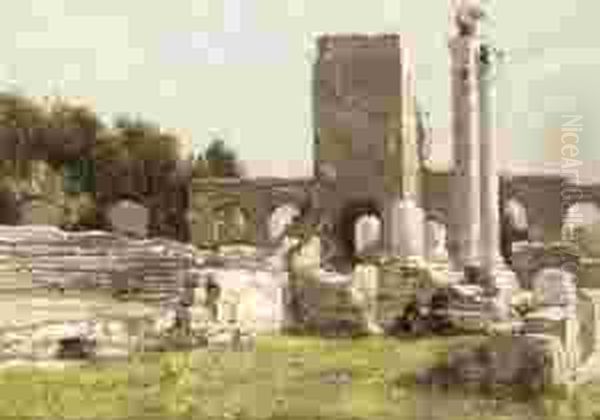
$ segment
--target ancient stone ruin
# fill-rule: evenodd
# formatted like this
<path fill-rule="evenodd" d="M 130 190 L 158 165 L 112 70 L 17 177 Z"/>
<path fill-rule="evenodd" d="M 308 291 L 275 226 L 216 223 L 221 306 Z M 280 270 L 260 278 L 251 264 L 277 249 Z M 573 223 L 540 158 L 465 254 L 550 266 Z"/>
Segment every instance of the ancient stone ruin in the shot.
<path fill-rule="evenodd" d="M 329 335 L 391 334 L 403 329 L 427 333 L 440 330 L 473 331 L 488 335 L 481 347 L 452 354 L 445 367 L 430 376 L 465 382 L 515 384 L 530 378 L 533 387 L 585 381 L 600 359 L 600 301 L 593 272 L 578 256 L 552 246 L 566 210 L 559 190 L 566 184 L 561 177 L 511 177 L 499 173 L 495 119 L 495 76 L 498 63 L 497 50 L 480 36 L 479 14 L 459 6 L 450 42 L 453 158 L 449 172 L 434 171 L 428 164 L 426 123 L 416 101 L 413 65 L 403 38 L 396 34 L 366 35 L 325 35 L 319 38 L 315 75 L 315 174 L 311 179 L 197 180 L 189 187 L 191 245 L 160 239 L 138 239 L 146 234 L 149 212 L 124 201 L 110 210 L 109 218 L 118 232 L 67 232 L 47 226 L 0 226 L 0 290 L 25 293 L 27 305 L 17 299 L 4 304 L 14 321 L 0 325 L 3 359 L 89 358 L 104 354 L 126 356 L 137 350 L 249 344 L 254 334 L 289 330 Z M 527 204 L 524 246 L 503 245 L 501 225 L 513 199 Z M 379 235 L 369 233 L 364 244 L 355 238 L 356 223 L 363 217 L 376 218 Z M 269 233 L 272 215 L 285 204 L 295 209 L 285 227 Z M 582 200 L 597 201 L 597 186 L 580 187 Z M 137 224 L 121 222 L 129 217 Z"/>
<path fill-rule="evenodd" d="M 271 255 L 261 255 L 255 248 L 243 255 L 244 249 L 237 248 L 203 252 L 185 244 L 163 239 L 140 240 L 108 232 L 66 232 L 54 227 L 39 226 L 0 226 L 1 294 L 3 312 L 0 358 L 5 362 L 28 361 L 45 361 L 58 359 L 127 357 L 135 351 L 168 349 L 177 346 L 227 345 L 248 340 L 255 332 L 281 331 L 283 320 L 283 291 L 287 274 L 276 263 L 270 264 Z M 207 282 L 212 277 L 220 291 L 218 299 L 209 302 L 205 293 Z M 190 334 L 185 337 L 178 336 L 183 325 Z"/>
<path fill-rule="evenodd" d="M 321 333 L 345 330 L 363 333 L 392 332 L 411 312 L 414 321 L 426 317 L 430 323 L 433 303 L 453 328 L 484 332 L 503 342 L 500 361 L 526 354 L 509 348 L 540 348 L 555 374 L 543 376 L 552 384 L 579 381 L 581 368 L 594 359 L 596 306 L 593 292 L 579 288 L 564 264 L 569 259 L 572 268 L 580 265 L 579 256 L 566 256 L 562 249 L 552 250 L 551 242 L 558 240 L 566 210 L 572 202 L 565 203 L 560 190 L 571 185 L 560 177 L 512 176 L 499 173 L 495 117 L 495 80 L 499 58 L 498 50 L 481 36 L 480 10 L 462 1 L 456 8 L 450 43 L 453 158 L 448 173 L 433 170 L 428 163 L 426 126 L 416 103 L 412 59 L 402 37 L 396 34 L 364 35 L 325 35 L 319 38 L 315 74 L 315 171 L 313 179 L 291 180 L 268 179 L 232 181 L 218 180 L 195 181 L 192 186 L 190 217 L 192 242 L 199 247 L 216 246 L 224 242 L 250 243 L 266 249 L 280 245 L 269 233 L 270 217 L 283 205 L 294 204 L 299 210 L 286 235 L 293 241 L 287 252 L 291 323 Z M 370 246 L 357 245 L 354 233 L 356 221 L 364 216 L 379 218 L 381 238 L 370 239 Z M 501 222 L 509 220 L 513 203 L 524 205 L 528 226 L 501 231 Z M 577 187 L 582 200 L 597 201 L 596 186 Z M 525 238 L 527 245 L 513 255 L 512 241 Z"/>

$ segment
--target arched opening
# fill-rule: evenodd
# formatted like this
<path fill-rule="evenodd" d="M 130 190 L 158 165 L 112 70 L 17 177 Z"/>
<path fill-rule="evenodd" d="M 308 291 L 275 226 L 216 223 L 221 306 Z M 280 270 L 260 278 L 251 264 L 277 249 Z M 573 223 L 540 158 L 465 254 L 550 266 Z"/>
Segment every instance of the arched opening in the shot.
<path fill-rule="evenodd" d="M 501 229 L 501 254 L 509 265 L 512 261 L 512 247 L 514 242 L 529 241 L 529 222 L 527 214 L 527 210 L 524 204 L 516 198 L 510 198 L 502 208 Z"/>
<path fill-rule="evenodd" d="M 361 254 L 368 253 L 377 249 L 381 244 L 381 237 L 382 227 L 381 220 L 376 215 L 370 214 L 364 214 L 356 219 L 354 233 L 354 252 L 359 255 Z"/>
<path fill-rule="evenodd" d="M 510 223 L 511 228 L 516 231 L 527 231 L 529 223 L 528 222 L 527 212 L 526 208 L 523 203 L 518 200 L 513 198 L 509 200 L 506 204 L 505 209 L 505 215 L 507 218 L 507 222 Z"/>
<path fill-rule="evenodd" d="M 284 233 L 286 229 L 294 220 L 294 219 L 300 215 L 300 209 L 296 206 L 292 204 L 285 204 L 277 207 L 271 214 L 269 221 L 269 240 L 273 242 L 279 240 Z"/>
<path fill-rule="evenodd" d="M 448 256 L 447 225 L 438 219 L 429 217 L 425 223 L 425 248 L 426 258 L 429 260 L 447 260 Z"/>
<path fill-rule="evenodd" d="M 566 212 L 563 218 L 562 225 L 562 238 L 565 240 L 576 240 L 581 229 L 585 229 L 600 224 L 600 210 L 597 204 L 592 202 L 579 202 L 571 205 Z"/>
<path fill-rule="evenodd" d="M 380 212 L 376 204 L 370 201 L 353 202 L 346 206 L 342 212 L 338 228 L 340 241 L 343 248 L 344 254 L 349 261 L 354 262 L 359 253 L 374 250 L 381 244 L 382 226 Z"/>
<path fill-rule="evenodd" d="M 241 242 L 245 241 L 248 237 L 249 226 L 248 217 L 244 210 L 237 204 L 229 204 L 219 208 L 214 212 L 213 233 L 213 241 L 221 244 Z"/>

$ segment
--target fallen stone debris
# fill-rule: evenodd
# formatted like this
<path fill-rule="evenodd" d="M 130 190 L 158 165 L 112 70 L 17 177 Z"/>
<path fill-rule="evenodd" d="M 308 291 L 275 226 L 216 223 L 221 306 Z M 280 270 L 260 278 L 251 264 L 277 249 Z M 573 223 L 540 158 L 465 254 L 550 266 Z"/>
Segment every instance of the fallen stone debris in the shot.
<path fill-rule="evenodd" d="M 588 359 L 593 359 L 599 342 L 596 338 L 600 307 L 594 294 L 576 290 L 573 275 L 555 268 L 541 268 L 532 276 L 530 290 L 515 286 L 513 274 L 499 273 L 492 289 L 473 272 L 460 276 L 421 260 L 374 257 L 360 261 L 349 275 L 321 268 L 319 236 L 311 235 L 284 238 L 276 247 L 262 249 L 248 246 L 227 246 L 205 250 L 163 239 L 133 239 L 106 232 L 68 233 L 52 227 L 0 227 L 0 281 L 3 290 L 24 291 L 30 305 L 25 312 L 21 303 L 13 302 L 15 314 L 27 312 L 30 316 L 0 323 L 0 358 L 5 366 L 26 360 L 38 363 L 71 360 L 88 361 L 130 357 L 134 352 L 200 348 L 244 350 L 252 349 L 257 334 L 302 331 L 328 336 L 378 334 L 463 334 L 469 332 L 489 337 L 478 347 L 450 353 L 445 363 L 421 375 L 427 383 L 476 385 L 483 389 L 522 384 L 535 391 L 557 384 L 572 383 Z"/>

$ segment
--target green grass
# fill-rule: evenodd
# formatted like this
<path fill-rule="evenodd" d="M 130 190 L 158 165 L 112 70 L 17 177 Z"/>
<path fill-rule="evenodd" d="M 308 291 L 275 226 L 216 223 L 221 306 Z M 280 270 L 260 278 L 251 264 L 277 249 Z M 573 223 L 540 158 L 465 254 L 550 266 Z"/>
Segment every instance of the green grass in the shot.
<path fill-rule="evenodd" d="M 468 395 L 456 392 L 444 393 L 414 386 L 409 379 L 415 372 L 432 364 L 445 354 L 447 347 L 473 338 L 434 338 L 406 341 L 377 338 L 353 340 L 329 340 L 301 337 L 261 338 L 254 352 L 233 352 L 197 351 L 189 353 L 150 354 L 129 363 L 69 368 L 63 371 L 46 371 L 27 369 L 4 370 L 0 374 L 0 418 L 81 419 L 241 419 L 304 420 L 327 419 L 349 420 L 396 419 L 531 419 L 550 411 L 556 416 L 537 417 L 564 419 L 574 411 L 565 402 L 548 400 L 535 403 L 498 401 L 478 395 Z M 583 390 L 578 401 L 591 410 L 593 400 L 600 400 L 600 390 L 590 386 Z M 583 418 L 594 418 L 591 411 Z"/>

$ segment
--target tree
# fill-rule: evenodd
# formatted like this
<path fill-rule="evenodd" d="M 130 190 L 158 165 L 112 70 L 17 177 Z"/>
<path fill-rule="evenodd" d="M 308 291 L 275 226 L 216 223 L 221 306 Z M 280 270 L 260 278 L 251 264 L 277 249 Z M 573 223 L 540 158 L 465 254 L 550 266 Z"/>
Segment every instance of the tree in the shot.
<path fill-rule="evenodd" d="M 214 139 L 208 146 L 203 154 L 201 153 L 196 156 L 192 172 L 194 177 L 208 177 L 229 178 L 227 177 L 239 178 L 243 176 L 243 170 L 234 151 L 228 147 L 222 139 Z"/>
<path fill-rule="evenodd" d="M 158 125 L 141 118 L 124 115 L 118 116 L 110 127 L 104 124 L 93 110 L 59 98 L 46 107 L 20 94 L 6 93 L 0 95 L 0 205 L 4 220 L 13 219 L 10 197 L 15 198 L 19 190 L 30 188 L 35 174 L 33 162 L 40 163 L 39 168 L 46 166 L 45 171 L 56 175 L 53 179 L 62 176 L 64 183 L 59 195 L 52 197 L 60 202 L 69 201 L 66 206 L 70 211 L 64 225 L 71 228 L 90 227 L 101 227 L 102 205 L 124 196 L 141 199 L 153 206 L 157 226 L 168 225 L 182 231 L 181 209 L 185 204 L 186 191 L 185 178 L 178 170 L 178 142 L 176 136 L 163 131 Z M 233 158 L 226 148 L 218 149 L 211 154 L 215 160 L 227 162 Z M 63 189 L 70 194 L 65 195 Z"/>
<path fill-rule="evenodd" d="M 209 177 L 209 171 L 207 161 L 202 153 L 198 153 L 194 158 L 192 166 L 192 178 L 204 178 Z"/>
<path fill-rule="evenodd" d="M 105 129 L 104 125 L 92 110 L 84 106 L 71 104 L 61 98 L 52 104 L 49 110 L 49 126 L 46 132 L 44 145 L 46 149 L 49 160 L 59 165 L 90 157 L 97 137 Z"/>
<path fill-rule="evenodd" d="M 68 173 L 67 178 L 77 187 L 72 190 L 92 191 L 93 187 L 93 174 L 90 170 L 90 160 L 96 137 L 104 128 L 96 114 L 88 108 L 80 105 L 74 105 L 60 98 L 52 102 L 48 108 L 24 96 L 11 94 L 0 94 L 0 154 L 2 158 L 0 173 L 5 177 L 23 180 L 31 177 L 32 161 L 44 161 L 50 164 L 54 170 L 61 172 L 66 169 Z"/>
<path fill-rule="evenodd" d="M 159 127 L 141 119 L 122 116 L 117 118 L 114 130 L 98 138 L 94 153 L 95 168 L 97 183 L 98 194 L 106 198 L 122 195 L 133 195 L 141 197 L 153 196 L 169 188 L 169 182 L 174 175 L 177 161 L 177 139 L 173 135 L 161 132 Z M 115 184 L 114 179 L 119 179 L 119 183 Z"/>
<path fill-rule="evenodd" d="M 106 128 L 94 111 L 85 106 L 72 104 L 60 98 L 51 104 L 48 111 L 49 119 L 49 125 L 44 136 L 44 145 L 49 163 L 63 172 L 65 185 L 65 189 L 71 194 L 80 193 L 92 193 L 95 187 L 94 176 L 93 151 L 97 139 Z"/>
<path fill-rule="evenodd" d="M 3 175 L 16 179 L 22 180 L 30 176 L 31 170 L 31 160 L 41 158 L 45 155 L 45 149 L 43 143 L 43 133 L 48 125 L 48 118 L 41 106 L 37 105 L 32 100 L 17 94 L 3 92 L 0 96 L 0 157 L 3 163 L 1 168 Z"/>

